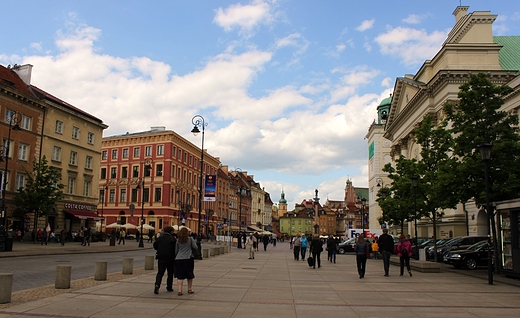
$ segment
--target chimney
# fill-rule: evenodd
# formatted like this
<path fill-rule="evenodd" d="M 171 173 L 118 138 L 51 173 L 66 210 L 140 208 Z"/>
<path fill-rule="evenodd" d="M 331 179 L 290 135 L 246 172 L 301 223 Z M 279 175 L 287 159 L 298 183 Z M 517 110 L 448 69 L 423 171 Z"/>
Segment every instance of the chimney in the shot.
<path fill-rule="evenodd" d="M 20 65 L 16 65 L 11 69 L 17 73 L 17 74 L 23 81 L 27 86 L 31 85 L 31 79 L 32 67 L 34 67 L 30 64 Z"/>
<path fill-rule="evenodd" d="M 469 8 L 469 6 L 458 6 L 453 13 L 453 14 L 456 18 L 456 24 L 464 17 L 465 17 L 467 12 Z"/>

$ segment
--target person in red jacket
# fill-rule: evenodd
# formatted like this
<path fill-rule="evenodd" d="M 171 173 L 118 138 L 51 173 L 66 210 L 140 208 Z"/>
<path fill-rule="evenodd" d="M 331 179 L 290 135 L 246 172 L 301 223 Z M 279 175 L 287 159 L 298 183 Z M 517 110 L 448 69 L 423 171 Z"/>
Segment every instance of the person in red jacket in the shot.
<path fill-rule="evenodd" d="M 410 266 L 410 258 L 412 255 L 412 247 L 410 242 L 402 233 L 399 237 L 399 241 L 397 247 L 398 257 L 399 255 L 400 261 L 400 276 L 403 276 L 404 271 L 404 267 L 406 264 L 406 267 L 410 276 L 412 276 L 412 274 Z"/>

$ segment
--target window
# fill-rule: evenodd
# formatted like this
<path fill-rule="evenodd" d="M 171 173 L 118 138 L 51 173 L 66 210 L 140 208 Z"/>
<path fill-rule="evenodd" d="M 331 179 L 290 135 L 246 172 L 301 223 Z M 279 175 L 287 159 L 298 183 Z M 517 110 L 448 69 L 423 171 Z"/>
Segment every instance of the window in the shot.
<path fill-rule="evenodd" d="M 171 177 L 175 177 L 175 165 L 172 165 L 171 173 Z"/>
<path fill-rule="evenodd" d="M 187 157 L 188 159 L 187 154 L 188 153 L 184 152 L 184 161 L 183 159 L 184 163 L 187 163 Z"/>
<path fill-rule="evenodd" d="M 176 153 L 176 149 L 178 149 L 174 146 L 172 149 L 172 157 L 174 157 L 175 159 Z"/>
<path fill-rule="evenodd" d="M 16 112 L 12 111 L 13 110 L 6 109 L 5 114 L 5 123 L 10 124 L 13 117 L 14 115 L 15 117 Z"/>
<path fill-rule="evenodd" d="M 129 155 L 129 150 L 128 148 L 124 148 L 122 152 L 122 158 L 127 159 Z"/>
<path fill-rule="evenodd" d="M 132 169 L 132 177 L 135 178 L 139 177 L 139 166 L 133 166 Z"/>
<path fill-rule="evenodd" d="M 78 140 L 80 135 L 80 129 L 77 127 L 73 126 L 72 129 L 72 138 Z"/>
<path fill-rule="evenodd" d="M 26 183 L 26 174 L 22 173 L 17 173 L 16 178 L 16 191 L 20 191 L 19 190 L 24 188 Z"/>
<path fill-rule="evenodd" d="M 153 201 L 157 202 L 161 202 L 161 188 L 155 188 L 155 200 Z"/>
<path fill-rule="evenodd" d="M 102 160 L 107 160 L 107 150 L 103 150 L 102 153 Z"/>
<path fill-rule="evenodd" d="M 23 129 L 27 130 L 31 130 L 31 118 L 27 116 L 23 115 L 22 116 L 20 124 L 20 127 Z"/>
<path fill-rule="evenodd" d="M 94 145 L 94 133 L 90 132 L 88 132 L 87 139 L 87 143 L 92 145 L 93 143 Z"/>
<path fill-rule="evenodd" d="M 137 192 L 138 190 L 134 188 L 133 187 L 131 194 L 131 202 L 137 202 Z"/>
<path fill-rule="evenodd" d="M 55 128 L 55 132 L 59 134 L 62 134 L 63 132 L 64 125 L 62 121 L 56 120 Z"/>
<path fill-rule="evenodd" d="M 75 192 L 75 185 L 76 179 L 72 177 L 69 177 L 68 180 L 68 184 L 67 193 L 70 194 L 74 194 Z"/>
<path fill-rule="evenodd" d="M 133 151 L 133 157 L 135 158 L 139 158 L 140 156 L 140 149 L 139 147 L 135 147 Z"/>
<path fill-rule="evenodd" d="M 70 154 L 70 159 L 69 164 L 71 165 L 75 165 L 76 167 L 77 163 L 77 152 L 73 151 L 71 151 Z"/>
<path fill-rule="evenodd" d="M 91 181 L 87 180 L 85 180 L 84 183 L 84 189 L 83 194 L 85 197 L 89 197 L 91 192 Z"/>
<path fill-rule="evenodd" d="M 101 168 L 100 179 L 106 179 L 107 168 L 106 170 L 106 168 Z"/>
<path fill-rule="evenodd" d="M 120 197 L 120 201 L 121 203 L 125 203 L 126 202 L 127 190 L 125 189 L 121 189 Z"/>
<path fill-rule="evenodd" d="M 112 151 L 112 155 L 111 158 L 113 159 L 117 159 L 118 155 L 118 151 L 117 149 L 113 149 Z"/>
<path fill-rule="evenodd" d="M 105 194 L 105 190 L 103 189 L 101 189 L 99 193 L 100 202 L 103 203 L 105 202 L 105 198 L 104 200 Z"/>
<path fill-rule="evenodd" d="M 152 146 L 146 146 L 145 149 L 145 157 L 150 157 L 152 154 Z"/>
<path fill-rule="evenodd" d="M 161 164 L 157 164 L 156 167 L 156 176 L 162 176 L 163 174 L 163 165 Z"/>
<path fill-rule="evenodd" d="M 150 175 L 151 167 L 149 165 L 145 165 L 144 168 L 144 176 L 146 177 L 150 177 L 151 173 Z"/>
<path fill-rule="evenodd" d="M 164 145 L 158 145 L 157 148 L 157 155 L 161 156 L 164 155 Z"/>
<path fill-rule="evenodd" d="M 25 161 L 27 161 L 29 149 L 29 145 L 25 144 L 20 144 L 18 150 L 18 160 Z"/>
<path fill-rule="evenodd" d="M 55 145 L 53 149 L 52 160 L 55 161 L 61 161 L 61 148 L 56 146 Z"/>
<path fill-rule="evenodd" d="M 87 169 L 92 169 L 92 161 L 93 157 L 92 156 L 88 156 L 87 154 L 86 158 L 85 167 Z"/>
<path fill-rule="evenodd" d="M 143 202 L 148 202 L 150 201 L 149 192 L 149 188 L 144 188 L 143 191 Z"/>
<path fill-rule="evenodd" d="M 122 167 L 121 178 L 127 178 L 128 176 L 128 167 Z"/>
<path fill-rule="evenodd" d="M 111 203 L 115 202 L 115 190 L 113 189 L 111 189 L 109 193 L 109 202 Z"/>
<path fill-rule="evenodd" d="M 117 175 L 117 167 L 113 167 L 111 168 L 110 177 L 113 179 L 115 179 Z"/>
<path fill-rule="evenodd" d="M 193 162 L 193 157 L 191 154 L 189 157 L 189 164 L 191 167 L 194 163 Z"/>

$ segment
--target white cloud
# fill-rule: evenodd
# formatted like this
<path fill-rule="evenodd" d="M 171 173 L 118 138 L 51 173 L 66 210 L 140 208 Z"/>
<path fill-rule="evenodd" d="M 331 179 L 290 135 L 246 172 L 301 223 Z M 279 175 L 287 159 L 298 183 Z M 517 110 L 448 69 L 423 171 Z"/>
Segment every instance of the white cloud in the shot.
<path fill-rule="evenodd" d="M 239 30 L 239 34 L 248 37 L 252 36 L 253 31 L 258 25 L 273 22 L 274 17 L 271 11 L 272 10 L 272 6 L 269 1 L 255 0 L 246 5 L 238 4 L 230 5 L 227 9 L 219 8 L 217 9 L 213 22 L 222 27 L 226 31 L 231 31 L 237 27 Z"/>
<path fill-rule="evenodd" d="M 381 83 L 381 86 L 386 87 L 393 87 L 393 82 L 391 77 L 387 77 L 383 79 Z"/>
<path fill-rule="evenodd" d="M 448 31 L 435 31 L 429 34 L 424 30 L 402 27 L 395 27 L 397 28 L 390 29 L 385 33 L 381 34 L 374 39 L 379 44 L 381 53 L 387 55 L 392 55 L 400 58 L 405 65 L 412 65 L 423 62 L 424 60 L 432 58 L 440 48 L 447 35 Z"/>
<path fill-rule="evenodd" d="M 359 26 L 355 28 L 356 30 L 362 32 L 372 28 L 375 22 L 375 19 L 370 19 L 372 20 L 364 20 Z"/>
<path fill-rule="evenodd" d="M 410 14 L 408 17 L 402 20 L 404 23 L 413 24 L 419 24 L 423 18 L 425 16 L 422 16 L 414 14 Z"/>
<path fill-rule="evenodd" d="M 342 43 L 337 45 L 336 46 L 336 52 L 340 53 L 344 51 L 346 49 L 346 45 Z"/>

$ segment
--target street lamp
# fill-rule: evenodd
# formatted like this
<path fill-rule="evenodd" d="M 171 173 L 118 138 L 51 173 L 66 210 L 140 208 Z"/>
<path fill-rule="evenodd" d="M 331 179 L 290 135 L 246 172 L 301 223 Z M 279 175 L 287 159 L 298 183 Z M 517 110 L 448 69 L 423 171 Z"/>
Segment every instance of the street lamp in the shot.
<path fill-rule="evenodd" d="M 144 248 L 143 234 L 144 216 L 145 193 L 145 178 L 147 174 L 149 174 L 150 168 L 151 170 L 151 162 L 150 160 L 146 160 L 144 164 L 144 167 L 143 176 L 140 184 L 137 185 L 136 189 L 141 189 L 142 196 L 141 217 L 141 227 L 139 243 L 138 247 L 143 248 Z"/>
<path fill-rule="evenodd" d="M 104 206 L 106 203 L 106 197 L 108 190 L 108 183 L 106 183 L 104 188 L 102 197 L 101 198 L 101 204 L 102 202 L 101 209 L 101 230 L 100 228 L 101 235 L 101 239 L 104 243 L 103 229 L 104 213 Z"/>
<path fill-rule="evenodd" d="M 415 239 L 415 249 L 417 254 L 416 257 L 417 260 L 419 256 L 418 251 L 418 242 L 417 235 L 418 237 L 417 227 L 417 215 L 416 196 L 416 189 L 418 185 L 418 179 L 419 179 L 417 175 L 413 175 L 412 177 L 411 175 L 411 184 L 413 189 L 414 205 L 414 219 Z"/>
<path fill-rule="evenodd" d="M 7 238 L 7 227 L 8 229 L 7 214 L 6 203 L 5 203 L 7 183 L 8 165 L 10 153 L 11 132 L 12 130 L 19 131 L 21 130 L 19 123 L 21 119 L 19 117 L 17 112 L 12 112 L 12 113 L 7 122 L 9 126 L 8 131 L 8 137 L 6 143 L 2 147 L 0 154 L 1 158 L 5 158 L 5 167 L 3 175 L 2 192 L 2 203 L 1 205 L 3 221 L 2 223 L 4 227 L 4 234 Z"/>
<path fill-rule="evenodd" d="M 488 241 L 488 283 L 493 285 L 493 275 L 491 249 L 491 223 L 492 211 L 490 207 L 489 196 L 490 185 L 489 182 L 489 162 L 491 159 L 491 154 L 492 144 L 485 142 L 478 146 L 481 156 L 482 161 L 483 161 L 485 166 L 485 170 L 486 202 L 487 219 Z"/>
<path fill-rule="evenodd" d="M 241 243 L 241 237 L 240 239 L 242 224 L 242 198 L 244 195 L 248 195 L 248 190 L 246 187 L 238 186 L 239 191 L 237 193 L 239 196 L 239 221 L 238 219 L 239 225 L 239 239 L 237 243 L 237 248 L 242 248 Z"/>
<path fill-rule="evenodd" d="M 198 227 L 197 240 L 197 244 L 199 251 L 199 255 L 202 255 L 201 244 L 201 214 L 202 210 L 203 190 L 203 173 L 204 151 L 204 142 L 205 128 L 207 125 L 204 118 L 200 115 L 195 115 L 192 119 L 192 123 L 194 126 L 191 131 L 195 136 L 200 132 L 199 127 L 203 128 L 202 129 L 202 139 L 201 156 L 200 167 L 199 190 L 199 195 L 198 218 Z"/>
<path fill-rule="evenodd" d="M 365 237 L 364 229 L 366 228 L 364 227 L 365 223 L 366 216 L 365 213 L 365 208 L 367 201 L 366 197 L 361 199 L 362 205 L 362 232 Z"/>

